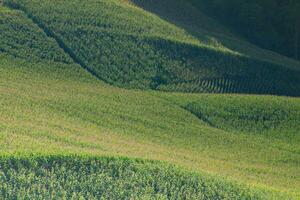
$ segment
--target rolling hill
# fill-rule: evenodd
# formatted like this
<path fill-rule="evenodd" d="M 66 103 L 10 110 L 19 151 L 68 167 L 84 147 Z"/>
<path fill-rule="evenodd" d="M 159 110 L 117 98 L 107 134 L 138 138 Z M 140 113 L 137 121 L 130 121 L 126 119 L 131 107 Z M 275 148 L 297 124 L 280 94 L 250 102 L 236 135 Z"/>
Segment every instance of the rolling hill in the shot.
<path fill-rule="evenodd" d="M 300 70 L 299 62 L 279 56 L 252 46 L 231 37 L 220 27 L 216 28 L 217 22 L 210 23 L 213 19 L 207 20 L 207 24 L 216 24 L 204 30 L 200 28 L 205 20 L 195 6 L 190 9 L 192 5 L 187 1 L 163 1 L 166 5 L 160 5 L 159 1 L 139 1 L 133 2 L 113 0 L 109 1 L 93 1 L 89 2 L 75 1 L 43 1 L 42 5 L 39 1 L 29 0 L 5 0 L 5 5 L 23 11 L 49 35 L 55 38 L 58 42 L 76 61 L 89 70 L 100 79 L 115 86 L 128 88 L 153 89 L 168 91 L 190 92 L 270 94 L 299 96 Z M 152 10 L 153 4 L 157 8 L 167 8 L 171 10 L 158 10 L 152 14 L 134 5 L 140 4 L 147 9 Z M 175 8 L 180 9 L 184 16 L 176 16 Z M 216 33 L 222 36 L 216 36 L 211 30 L 216 29 Z M 195 21 L 191 25 L 184 21 Z M 185 14 L 193 10 L 192 15 Z M 186 23 L 183 29 L 179 26 Z M 192 20 L 194 18 L 201 20 Z"/>
<path fill-rule="evenodd" d="M 270 94 L 299 96 L 299 62 L 259 48 L 240 39 L 221 25 L 184 1 L 164 1 L 165 5 L 169 5 L 170 10 L 158 9 L 167 7 L 162 3 L 153 7 L 155 1 L 94 0 L 84 1 L 66 1 L 4 0 L 5 6 L 0 7 L 0 186 L 0 197 L 6 199 L 54 198 L 61 199 L 131 199 L 299 199 L 300 179 L 297 175 L 300 169 L 300 140 L 299 133 L 300 99 L 296 97 L 263 96 L 258 94 Z M 252 93 L 257 95 L 229 94 L 198 94 L 203 92 L 220 93 Z M 177 16 L 174 11 L 182 4 L 182 16 Z M 195 15 L 198 20 L 187 23 Z"/>

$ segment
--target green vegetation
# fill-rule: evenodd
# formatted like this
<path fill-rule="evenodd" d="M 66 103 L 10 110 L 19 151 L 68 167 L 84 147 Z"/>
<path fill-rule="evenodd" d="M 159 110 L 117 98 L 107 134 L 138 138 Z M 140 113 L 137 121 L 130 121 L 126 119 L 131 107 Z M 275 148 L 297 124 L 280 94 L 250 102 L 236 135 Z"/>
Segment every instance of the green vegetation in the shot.
<path fill-rule="evenodd" d="M 208 97 L 203 101 L 192 103 L 187 106 L 187 109 L 214 126 L 228 130 L 246 131 L 259 133 L 268 132 L 271 137 L 276 137 L 277 134 L 281 134 L 282 138 L 294 140 L 298 136 L 297 140 L 300 141 L 300 138 L 298 134 L 300 130 L 300 103 L 298 99 L 281 99 L 273 100 L 269 98 L 250 97 L 240 96 L 233 98 L 224 98 L 221 96 L 217 97 Z"/>
<path fill-rule="evenodd" d="M 55 156 L 39 157 L 31 156 L 30 158 L 10 157 L 1 157 L 0 162 L 1 175 L 0 182 L 0 197 L 6 199 L 112 199 L 199 199 L 226 199 L 230 200 L 239 199 L 260 199 L 271 198 L 272 193 L 265 193 L 261 191 L 256 191 L 223 181 L 210 177 L 203 176 L 183 171 L 171 166 L 156 162 L 147 162 L 139 160 L 134 160 L 115 158 L 99 158 L 67 156 Z"/>
<path fill-rule="evenodd" d="M 214 1 L 208 0 L 188 0 L 192 3 L 206 13 L 217 18 L 222 22 L 230 26 L 231 28 L 245 37 L 250 41 L 258 44 L 263 47 L 297 59 L 300 58 L 300 13 L 299 14 L 300 6 L 300 2 L 297 0 L 288 0 L 284 1 L 278 0 L 255 0 L 251 1 L 243 0 Z"/>
<path fill-rule="evenodd" d="M 247 96 L 211 95 L 202 95 L 200 96 L 193 96 L 185 97 L 187 100 L 180 99 L 181 102 L 177 102 L 192 113 L 211 126 L 228 131 L 241 133 L 242 132 L 250 134 L 254 133 L 267 136 L 271 138 L 279 138 L 293 143 L 294 142 L 298 143 L 300 140 L 300 103 L 299 98 L 292 98 L 265 96 Z M 177 97 L 173 99 L 176 101 Z"/>
<path fill-rule="evenodd" d="M 63 50 L 59 48 L 55 41 L 47 36 L 44 32 L 35 25 L 21 12 L 12 11 L 1 7 L 0 14 L 0 53 L 24 59 L 30 61 L 41 61 L 50 60 L 55 62 L 59 62 L 70 63 L 71 61 L 69 57 L 64 54 Z"/>
<path fill-rule="evenodd" d="M 299 98 L 268 96 L 250 96 L 228 95 L 167 93 L 156 91 L 146 91 L 126 90 L 110 86 L 99 80 L 103 75 L 116 76 L 113 71 L 101 70 L 96 67 L 98 54 L 92 54 L 98 48 L 108 51 L 107 55 L 113 55 L 112 47 L 124 53 L 127 39 L 140 37 L 148 43 L 151 33 L 160 41 L 159 53 L 167 46 L 170 54 L 179 46 L 186 46 L 187 52 L 180 53 L 182 49 L 178 49 L 177 54 L 183 57 L 199 53 L 199 51 L 214 52 L 217 59 L 222 55 L 238 59 L 246 58 L 222 46 L 204 43 L 177 27 L 145 11 L 126 1 L 112 1 L 96 0 L 88 4 L 78 1 L 46 1 L 38 6 L 38 1 L 26 1 L 25 13 L 18 9 L 0 8 L 0 15 L 0 194 L 2 198 L 31 198 L 64 197 L 77 199 L 96 196 L 101 192 L 104 199 L 112 194 L 114 199 L 124 199 L 132 194 L 132 198 L 165 199 L 200 199 L 299 199 L 300 177 L 297 175 L 300 169 L 299 112 Z M 115 23 L 129 33 L 133 26 L 135 31 L 149 30 L 143 35 L 138 32 L 115 38 L 109 31 Z M 93 15 L 96 23 L 105 25 L 101 30 L 90 23 Z M 288 65 L 277 69 L 291 70 L 296 77 L 297 70 Z M 154 161 L 135 160 L 134 158 L 162 161 L 177 165 L 178 167 Z M 135 61 L 135 56 L 125 61 L 126 55 L 121 53 L 125 70 L 126 63 L 131 60 Z M 124 19 L 123 15 L 131 17 L 128 24 L 118 23 Z M 259 123 L 253 123 L 261 111 L 264 111 L 263 119 L 258 118 Z M 100 40 L 102 35 L 112 38 L 103 44 Z M 80 32 L 87 32 L 76 37 L 72 35 L 75 29 Z M 141 55 L 147 55 L 142 48 L 138 48 L 131 40 L 136 51 L 142 50 Z M 247 121 L 242 118 L 247 111 L 250 115 Z M 165 60 L 162 54 L 155 54 L 157 58 Z M 298 92 L 296 81 L 292 90 Z M 230 91 L 241 91 L 237 86 Z M 125 50 L 130 54 L 133 49 L 129 48 Z M 85 67 L 93 67 L 88 73 Z M 149 74 L 146 68 L 140 72 Z M 175 62 L 171 56 L 168 62 Z M 108 61 L 115 62 L 110 56 Z M 135 72 L 127 76 L 134 77 Z M 129 158 L 115 158 L 122 156 Z M 203 118 L 202 113 L 209 121 Z"/>
<path fill-rule="evenodd" d="M 60 3 L 53 1 L 46 1 L 41 5 L 39 1 L 31 0 L 4 0 L 7 6 L 23 11 L 48 34 L 57 38 L 60 45 L 79 63 L 85 68 L 89 69 L 94 75 L 108 83 L 121 87 L 145 89 L 156 89 L 165 91 L 227 93 L 276 94 L 281 95 L 300 96 L 300 74 L 299 63 L 294 64 L 277 62 L 276 63 L 245 55 L 237 49 L 232 50 L 215 39 L 207 37 L 202 39 L 160 18 L 141 9 L 126 1 L 120 1 L 116 0 L 110 1 L 103 0 L 87 2 L 77 1 L 64 1 Z"/>
<path fill-rule="evenodd" d="M 296 195 L 298 190 L 300 181 L 297 175 L 299 168 L 299 143 L 292 143 L 274 138 L 266 138 L 252 135 L 250 140 L 248 135 L 227 132 L 211 127 L 180 107 L 185 101 L 196 102 L 193 98 L 185 95 L 168 94 L 178 102 L 171 100 L 165 100 L 167 94 L 130 91 L 110 87 L 98 82 L 82 70 L 69 71 L 70 66 L 63 64 L 47 62 L 38 64 L 1 56 L 0 89 L 0 122 L 1 137 L 0 142 L 0 152 L 10 155 L 29 153 L 50 154 L 50 155 L 75 153 L 79 154 L 83 153 L 95 155 L 125 156 L 167 161 L 197 171 L 203 171 L 228 177 L 244 184 L 248 184 L 252 187 L 259 187 L 287 192 L 291 195 Z M 203 95 L 195 95 L 196 99 Z M 274 102 L 279 97 L 273 97 Z"/>
<path fill-rule="evenodd" d="M 206 12 L 211 10 L 205 6 L 199 5 L 206 0 L 193 1 L 193 0 L 182 1 L 184 0 L 166 0 L 162 1 L 156 0 L 131 0 L 136 5 L 144 9 L 177 26 L 182 28 L 202 42 L 208 44 L 213 47 L 222 47 L 250 58 L 267 62 L 299 70 L 300 66 L 299 62 L 296 61 L 267 50 L 262 49 L 248 42 L 237 34 L 232 32 L 228 28 L 209 16 L 204 14 Z M 178 8 L 180 8 L 180 14 L 178 14 Z"/>

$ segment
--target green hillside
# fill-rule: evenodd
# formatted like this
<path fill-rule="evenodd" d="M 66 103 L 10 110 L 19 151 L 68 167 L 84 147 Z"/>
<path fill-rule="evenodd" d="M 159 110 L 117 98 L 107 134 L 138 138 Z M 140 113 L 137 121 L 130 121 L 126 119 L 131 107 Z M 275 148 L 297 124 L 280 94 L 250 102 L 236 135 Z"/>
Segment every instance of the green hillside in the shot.
<path fill-rule="evenodd" d="M 4 157 L 0 160 L 1 165 L 13 166 L 4 170 L 0 188 L 3 192 L 0 195 L 1 198 L 14 199 L 26 198 L 27 199 L 125 199 L 230 199 L 255 199 L 268 198 L 267 194 L 261 191 L 255 191 L 241 187 L 236 184 L 232 184 L 209 177 L 202 176 L 181 170 L 171 166 L 156 162 L 147 162 L 140 160 L 134 160 L 115 158 L 101 158 L 85 157 L 63 156 L 46 156 L 48 157 L 20 158 L 10 158 Z"/>
<path fill-rule="evenodd" d="M 13 11 L 7 8 L 1 7 L 0 14 L 1 18 L 0 25 L 1 30 L 0 35 L 0 40 L 1 44 L 0 49 L 0 53 L 3 54 L 8 55 L 30 61 L 51 61 L 69 63 L 72 61 L 57 44 L 54 39 L 50 38 L 29 19 L 28 19 L 24 13 L 17 11 Z"/>
<path fill-rule="evenodd" d="M 262 50 L 235 39 L 233 39 L 222 33 L 222 28 L 209 27 L 208 29 L 218 29 L 220 37 L 213 34 L 205 34 L 199 29 L 177 27 L 178 17 L 171 20 L 167 17 L 160 17 L 159 14 L 147 12 L 127 1 L 114 0 L 110 1 L 103 0 L 87 2 L 77 1 L 45 1 L 41 4 L 34 0 L 4 0 L 7 6 L 23 11 L 51 36 L 57 39 L 60 44 L 76 61 L 89 70 L 100 79 L 110 84 L 120 87 L 146 89 L 155 89 L 164 91 L 225 93 L 275 94 L 280 95 L 299 96 L 300 92 L 300 66 L 298 62 Z M 190 3 L 177 0 L 174 5 L 178 4 L 182 12 L 188 12 Z M 200 11 L 194 6 L 194 15 L 197 19 L 201 17 Z M 263 51 L 264 59 L 256 55 Z M 171 19 L 175 13 L 171 11 L 168 15 Z M 166 4 L 172 7 L 173 1 Z M 138 1 L 137 5 L 146 3 Z M 154 1 L 151 5 L 157 5 Z"/>
<path fill-rule="evenodd" d="M 300 141 L 300 105 L 298 99 L 275 98 L 268 96 L 262 98 L 259 96 L 232 96 L 230 97 L 222 95 L 217 96 L 203 95 L 198 97 L 193 101 L 188 97 L 188 103 L 184 105 L 186 109 L 207 123 L 211 126 L 229 131 L 233 131 L 249 133 L 254 133 L 267 136 L 273 138 L 277 137 L 283 139 L 289 140 L 291 142 Z"/>
<path fill-rule="evenodd" d="M 221 45 L 231 50 L 239 53 L 248 57 L 289 67 L 299 70 L 299 62 L 296 61 L 267 50 L 261 49 L 241 38 L 241 34 L 233 33 L 230 28 L 226 27 L 210 17 L 204 14 L 203 12 L 211 12 L 211 15 L 224 14 L 221 9 L 214 13 L 212 8 L 206 7 L 206 3 L 210 2 L 212 1 L 201 0 L 174 0 L 176 1 L 166 0 L 162 1 L 156 0 L 132 0 L 136 5 L 146 10 L 173 24 L 186 30 L 195 37 L 202 41 L 211 41 L 211 45 L 217 46 Z M 237 3 L 245 0 L 229 1 Z M 219 4 L 227 4 L 220 0 Z M 217 0 L 212 2 L 217 4 Z M 178 10 L 180 7 L 180 15 Z M 230 10 L 230 7 L 226 8 Z"/>
<path fill-rule="evenodd" d="M 300 45 L 299 41 L 300 33 L 300 2 L 297 0 L 288 0 L 284 1 L 278 0 L 255 0 L 251 1 L 245 0 L 232 0 L 222 1 L 200 0 L 187 0 L 191 3 L 205 13 L 217 19 L 233 31 L 250 41 L 263 47 L 299 60 L 300 56 Z"/>
<path fill-rule="evenodd" d="M 279 61 L 273 60 L 276 64 L 263 60 L 247 58 L 242 54 L 216 43 L 202 40 L 162 17 L 146 11 L 127 1 L 92 0 L 85 3 L 78 1 L 37 1 L 31 0 L 20 3 L 23 7 L 7 6 L 0 9 L 0 198 L 9 199 L 101 199 L 181 199 L 299 199 L 300 178 L 297 174 L 300 169 L 300 151 L 299 124 L 300 98 L 269 96 L 221 94 L 193 94 L 138 90 L 129 90 L 111 86 L 107 83 L 127 88 L 171 90 L 172 83 L 157 84 L 161 74 L 169 81 L 177 80 L 172 70 L 177 70 L 178 76 L 196 76 L 194 71 L 184 74 L 189 67 L 176 58 L 187 59 L 186 63 L 193 63 L 188 56 L 215 55 L 215 59 L 207 58 L 209 62 L 219 62 L 215 67 L 202 68 L 209 74 L 222 72 L 222 58 L 269 64 L 265 73 L 280 80 L 273 93 L 296 95 L 299 88 L 296 62 L 273 54 Z M 193 83 L 194 91 L 266 93 L 263 84 L 271 84 L 267 79 L 258 83 L 261 89 L 247 86 L 247 92 L 238 81 L 227 90 L 204 90 Z M 216 29 L 235 37 L 216 24 L 209 31 Z M 241 65 L 237 64 L 231 73 L 242 74 L 244 70 L 235 70 Z M 177 85 L 173 90 L 188 92 Z M 260 72 L 258 68 L 240 68 Z M 273 76 L 268 70 L 275 69 Z M 287 89 L 285 84 L 292 84 Z"/>
<path fill-rule="evenodd" d="M 165 94 L 128 91 L 105 86 L 82 71 L 71 73 L 68 69 L 73 68 L 69 65 L 49 62 L 35 64 L 20 60 L 1 56 L 0 78 L 1 102 L 1 132 L 0 149 L 2 154 L 9 155 L 37 154 L 41 155 L 72 154 L 82 154 L 138 157 L 143 158 L 167 161 L 189 169 L 223 176 L 256 187 L 271 188 L 277 191 L 288 191 L 291 195 L 298 192 L 300 179 L 296 175 L 299 170 L 299 141 L 290 142 L 286 139 L 261 137 L 252 134 L 249 141 L 249 134 L 225 131 L 211 127 L 180 106 L 196 101 L 184 95 L 180 97 L 170 94 L 173 100 L 166 100 Z M 281 101 L 276 97 L 270 98 L 266 97 L 267 103 Z M 289 99 L 291 106 L 300 100 Z M 197 94 L 195 98 L 203 98 Z M 228 96 L 229 100 L 235 96 Z M 163 96 L 159 99 L 156 95 Z"/>

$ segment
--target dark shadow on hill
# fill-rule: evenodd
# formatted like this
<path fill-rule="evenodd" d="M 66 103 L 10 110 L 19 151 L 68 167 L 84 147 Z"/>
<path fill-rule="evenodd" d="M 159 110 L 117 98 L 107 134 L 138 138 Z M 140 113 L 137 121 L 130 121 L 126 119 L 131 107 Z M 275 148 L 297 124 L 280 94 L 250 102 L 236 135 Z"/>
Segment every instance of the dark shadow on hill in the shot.
<path fill-rule="evenodd" d="M 300 70 L 300 63 L 291 59 L 286 58 L 279 55 L 273 52 L 261 49 L 255 45 L 249 43 L 245 40 L 233 33 L 224 26 L 219 23 L 215 20 L 205 15 L 195 6 L 188 0 L 131 0 L 134 4 L 143 9 L 154 14 L 167 21 L 183 29 L 201 41 L 205 43 L 212 44 L 221 45 L 229 49 L 240 53 L 248 57 L 259 59 L 269 62 L 279 64 Z"/>
<path fill-rule="evenodd" d="M 204 42 L 209 42 L 216 36 L 214 35 L 222 34 L 230 36 L 234 35 L 224 27 L 223 27 L 214 20 L 204 15 L 195 7 L 186 0 L 146 0 L 148 1 L 142 0 L 132 0 L 133 3 L 139 7 L 140 7 L 147 11 L 152 13 L 169 22 L 177 26 L 182 28 L 188 32 L 195 37 Z"/>

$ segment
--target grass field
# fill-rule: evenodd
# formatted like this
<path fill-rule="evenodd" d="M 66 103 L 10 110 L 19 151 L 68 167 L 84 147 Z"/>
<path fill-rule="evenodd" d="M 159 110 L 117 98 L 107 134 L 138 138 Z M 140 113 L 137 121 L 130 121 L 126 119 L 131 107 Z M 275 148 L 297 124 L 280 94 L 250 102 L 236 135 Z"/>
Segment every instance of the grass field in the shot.
<path fill-rule="evenodd" d="M 297 194 L 300 180 L 296 175 L 299 170 L 299 140 L 290 141 L 279 137 L 270 138 L 252 133 L 249 141 L 249 134 L 245 134 L 235 131 L 230 132 L 215 128 L 208 125 L 180 106 L 180 101 L 183 105 L 186 96 L 178 97 L 171 95 L 178 103 L 164 100 L 166 94 L 129 91 L 113 88 L 95 80 L 76 77 L 76 73 L 72 75 L 60 65 L 45 63 L 34 65 L 22 61 L 9 63 L 8 59 L 1 67 L 1 138 L 1 153 L 7 155 L 35 153 L 44 155 L 69 154 L 83 154 L 138 157 L 166 161 L 189 169 L 223 176 L 256 187 L 270 188 L 274 190 Z M 287 100 L 277 97 L 260 97 L 269 102 L 285 102 Z M 290 98 L 290 107 L 300 100 Z M 223 96 L 230 101 L 234 96 Z M 219 95 L 210 97 L 218 101 Z M 196 98 L 206 98 L 201 95 L 196 95 Z M 69 73 L 69 79 L 64 74 Z M 163 98 L 156 97 L 156 95 L 163 96 Z M 1 61 L 6 60 L 2 56 Z"/>
<path fill-rule="evenodd" d="M 198 95 L 189 95 L 185 94 L 184 96 L 176 94 L 166 95 L 164 94 L 160 96 L 176 103 L 192 113 L 210 126 L 228 131 L 249 134 L 255 134 L 264 136 L 268 138 L 277 138 L 291 142 L 291 143 L 300 141 L 299 135 L 300 127 L 300 108 L 299 99 L 297 98 L 276 97 L 270 96 L 228 95 L 212 95 L 208 94 Z"/>
<path fill-rule="evenodd" d="M 38 1 L 16 0 L 4 0 L 5 4 L 13 8 L 24 11 L 29 17 L 49 34 L 58 40 L 60 46 L 66 50 L 83 66 L 93 72 L 94 75 L 108 83 L 121 87 L 132 88 L 201 93 L 205 92 L 214 93 L 237 93 L 270 94 L 299 96 L 300 66 L 298 62 L 264 51 L 245 42 L 228 38 L 226 30 L 221 36 L 208 35 L 197 29 L 193 31 L 191 27 L 202 27 L 197 25 L 181 28 L 178 19 L 171 17 L 176 13 L 160 11 L 169 14 L 170 18 L 163 19 L 142 9 L 127 1 L 114 0 L 110 1 L 103 0 L 86 2 L 78 1 L 44 1 L 42 5 Z M 177 4 L 181 3 L 179 7 L 185 12 L 189 11 L 188 3 L 178 0 Z M 158 5 L 154 2 L 146 3 L 142 1 L 136 1 L 143 5 Z M 194 7 L 195 16 L 201 18 L 199 11 Z M 165 4 L 172 5 L 168 0 Z M 193 17 L 188 16 L 186 20 Z M 220 28 L 219 33 L 224 29 Z M 238 43 L 241 47 L 236 47 Z"/>
<path fill-rule="evenodd" d="M 8 166 L 11 168 L 5 168 L 2 173 L 0 197 L 4 198 L 19 199 L 93 199 L 200 199 L 258 199 L 272 197 L 274 195 L 281 195 L 276 193 L 271 194 L 258 190 L 253 190 L 248 188 L 244 188 L 239 185 L 224 181 L 211 177 L 184 171 L 173 166 L 162 163 L 138 160 L 133 160 L 121 158 L 100 158 L 90 157 L 60 156 L 32 157 L 28 158 L 16 157 L 2 157 L 1 161 L 1 166 Z"/>
<path fill-rule="evenodd" d="M 148 41 L 155 33 L 163 44 L 159 50 L 164 51 L 164 44 L 189 46 L 202 51 L 225 55 L 236 56 L 236 52 L 223 47 L 216 47 L 208 43 L 203 44 L 198 38 L 187 33 L 181 29 L 125 1 L 91 1 L 90 6 L 84 6 L 78 1 L 47 1 L 38 7 L 37 1 L 22 1 L 29 11 L 37 15 L 51 32 L 47 33 L 34 19 L 23 12 L 7 8 L 0 9 L 0 162 L 0 197 L 15 199 L 46 198 L 71 199 L 109 197 L 116 199 L 206 199 L 299 199 L 300 177 L 296 175 L 300 170 L 300 142 L 299 131 L 300 99 L 289 97 L 223 94 L 191 94 L 156 91 L 130 90 L 113 87 L 109 83 L 125 87 L 134 85 L 124 85 L 121 78 L 114 78 L 122 82 L 110 82 L 104 76 L 123 76 L 127 61 L 121 59 L 125 51 L 137 55 L 130 49 L 142 50 L 135 46 L 140 40 L 131 39 L 132 47 L 126 48 L 127 37 L 121 34 L 120 38 L 98 43 L 95 38 L 102 38 L 99 33 L 111 38 L 113 34 L 104 31 L 126 30 L 117 19 L 128 15 L 129 25 L 136 23 L 133 27 L 127 27 L 129 33 L 132 29 L 131 38 L 137 38 L 139 31 L 143 32 L 141 41 Z M 103 44 L 103 48 L 109 56 L 113 50 L 107 47 L 118 48 L 120 61 L 125 67 L 117 69 L 120 64 L 114 66 L 103 62 L 99 62 L 97 53 L 93 53 L 98 44 Z M 142 66 L 132 64 L 130 77 L 137 77 L 135 84 L 150 89 L 139 81 L 153 80 L 146 68 L 140 71 L 148 78 L 141 79 L 134 69 Z M 78 23 L 77 18 L 69 19 L 76 10 L 81 13 L 80 9 L 92 11 L 82 15 L 82 21 Z M 287 64 L 283 69 L 297 77 L 296 69 Z M 79 36 L 83 40 L 76 40 L 72 28 L 87 33 Z M 140 55 L 146 55 L 151 57 L 141 61 L 147 68 L 146 62 L 156 60 L 143 50 Z M 93 16 L 96 24 L 107 27 L 99 30 L 89 23 Z M 289 90 L 299 92 L 296 78 L 294 88 Z M 154 55 L 158 58 L 166 58 L 155 51 Z M 178 53 L 183 57 L 190 55 L 190 50 L 184 54 Z M 166 62 L 176 62 L 175 58 L 168 58 Z M 120 189 L 112 195 L 112 187 Z M 135 62 L 135 58 L 128 55 L 129 61 Z M 118 61 L 107 57 L 107 62 Z M 71 23 L 61 26 L 64 20 Z M 98 68 L 99 63 L 108 69 Z M 151 52 L 150 43 L 145 43 Z M 166 76 L 172 81 L 174 76 Z M 100 15 L 109 15 L 102 19 Z M 88 72 L 84 67 L 91 67 Z M 238 93 L 244 91 L 236 89 Z"/>

